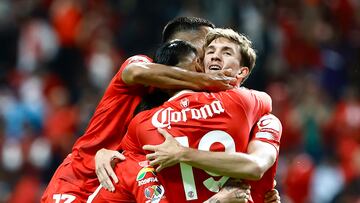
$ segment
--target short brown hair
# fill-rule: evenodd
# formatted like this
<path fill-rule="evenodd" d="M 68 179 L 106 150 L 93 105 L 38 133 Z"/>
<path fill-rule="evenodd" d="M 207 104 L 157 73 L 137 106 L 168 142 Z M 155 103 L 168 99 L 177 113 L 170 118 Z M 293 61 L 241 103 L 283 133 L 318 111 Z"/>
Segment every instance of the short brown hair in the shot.
<path fill-rule="evenodd" d="M 227 28 L 228 29 L 220 28 L 217 28 L 210 30 L 206 37 L 205 42 L 204 48 L 208 47 L 211 42 L 216 39 L 222 37 L 226 38 L 232 41 L 240 46 L 240 50 L 241 58 L 240 64 L 249 68 L 250 72 L 252 70 L 255 65 L 256 57 L 256 53 L 252 46 L 252 42 L 245 36 L 239 33 L 238 33 L 231 29 Z"/>

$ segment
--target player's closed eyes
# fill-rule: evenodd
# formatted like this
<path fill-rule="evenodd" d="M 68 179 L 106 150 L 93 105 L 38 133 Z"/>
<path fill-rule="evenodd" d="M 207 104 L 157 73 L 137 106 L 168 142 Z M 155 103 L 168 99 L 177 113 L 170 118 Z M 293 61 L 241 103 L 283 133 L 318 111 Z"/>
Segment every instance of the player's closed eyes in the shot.
<path fill-rule="evenodd" d="M 209 54 L 213 54 L 215 52 L 212 50 L 208 50 L 204 53 L 208 55 Z"/>

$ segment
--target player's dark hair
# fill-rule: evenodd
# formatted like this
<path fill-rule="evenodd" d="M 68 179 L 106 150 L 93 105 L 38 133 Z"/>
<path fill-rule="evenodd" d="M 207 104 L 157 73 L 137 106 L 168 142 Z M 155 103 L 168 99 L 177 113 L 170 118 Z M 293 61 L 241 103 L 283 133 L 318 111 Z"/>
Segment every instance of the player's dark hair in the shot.
<path fill-rule="evenodd" d="M 172 66 L 175 66 L 180 63 L 182 59 L 183 59 L 187 56 L 192 53 L 197 54 L 196 48 L 190 44 L 184 41 L 178 40 L 173 40 L 175 41 L 167 42 L 157 49 L 154 61 L 156 63 Z M 165 102 L 169 98 L 168 94 L 156 88 L 155 91 L 149 94 L 145 95 L 140 103 L 135 110 L 134 115 L 142 111 L 150 109 L 159 106 Z"/>
<path fill-rule="evenodd" d="M 173 40 L 173 41 L 165 43 L 158 49 L 157 49 L 154 61 L 156 63 L 172 66 L 176 66 L 182 59 L 192 53 L 196 54 L 197 56 L 197 51 L 195 47 L 188 43 L 184 41 L 178 40 Z"/>
<path fill-rule="evenodd" d="M 214 28 L 216 28 L 214 24 L 208 20 L 202 18 L 194 17 L 179 17 L 174 19 L 167 23 L 167 24 L 164 28 L 162 34 L 162 41 L 163 43 L 169 41 L 174 34 L 181 31 L 185 31 L 198 30 L 203 26 Z"/>

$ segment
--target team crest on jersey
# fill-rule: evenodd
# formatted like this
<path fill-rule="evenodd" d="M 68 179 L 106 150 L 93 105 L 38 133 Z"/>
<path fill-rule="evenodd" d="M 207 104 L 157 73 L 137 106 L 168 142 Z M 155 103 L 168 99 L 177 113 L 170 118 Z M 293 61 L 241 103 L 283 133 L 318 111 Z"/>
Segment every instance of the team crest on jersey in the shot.
<path fill-rule="evenodd" d="M 147 187 L 144 191 L 144 193 L 145 197 L 149 200 L 146 202 L 156 203 L 154 202 L 159 202 L 164 195 L 165 190 L 164 189 L 162 185 L 154 185 Z"/>
<path fill-rule="evenodd" d="M 181 107 L 183 108 L 187 108 L 189 105 L 189 99 L 185 98 L 181 100 L 180 103 Z"/>
<path fill-rule="evenodd" d="M 156 175 L 155 170 L 154 168 L 149 166 L 150 167 L 145 167 L 140 170 L 137 175 L 136 180 L 136 181 L 140 181 L 140 180 L 144 179 L 147 173 L 151 173 L 155 176 Z"/>

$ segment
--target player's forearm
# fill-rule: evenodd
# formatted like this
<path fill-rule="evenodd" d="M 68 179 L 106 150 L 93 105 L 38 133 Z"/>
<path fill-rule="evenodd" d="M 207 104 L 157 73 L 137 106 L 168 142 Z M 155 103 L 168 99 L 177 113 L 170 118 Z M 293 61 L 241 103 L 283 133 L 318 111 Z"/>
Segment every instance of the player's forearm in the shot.
<path fill-rule="evenodd" d="M 134 63 L 128 65 L 122 74 L 122 77 L 125 83 L 130 84 L 140 84 L 149 85 L 160 88 L 173 89 L 187 88 L 195 90 L 201 90 L 206 89 L 207 83 L 209 79 L 207 75 L 203 73 L 199 73 L 185 70 L 175 67 L 168 66 L 160 64 L 152 63 Z"/>
<path fill-rule="evenodd" d="M 251 180 L 258 180 L 262 177 L 266 170 L 265 164 L 260 163 L 263 162 L 247 154 L 241 153 L 215 152 L 196 150 L 190 148 L 186 148 L 182 153 L 180 160 L 180 162 L 186 163 L 194 167 L 209 171 L 215 173 L 235 178 Z"/>

